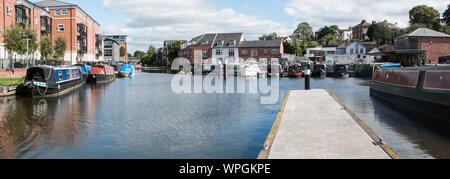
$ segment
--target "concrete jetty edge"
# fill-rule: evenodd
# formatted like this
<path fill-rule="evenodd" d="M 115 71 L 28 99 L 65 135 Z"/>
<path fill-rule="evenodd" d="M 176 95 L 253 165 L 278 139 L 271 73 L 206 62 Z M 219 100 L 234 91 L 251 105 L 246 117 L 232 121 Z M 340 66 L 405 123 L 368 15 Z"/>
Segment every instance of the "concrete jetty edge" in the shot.
<path fill-rule="evenodd" d="M 354 113 L 348 108 L 330 91 L 327 88 L 326 90 L 330 95 L 352 118 L 377 144 L 379 146 L 383 149 L 390 158 L 395 159 L 401 159 L 401 156 L 396 152 L 384 141 L 367 125 Z M 257 159 L 268 159 L 269 155 L 280 125 L 282 116 L 286 106 L 291 91 L 288 92 L 283 101 L 282 105 L 274 123 L 268 135 L 258 156 Z"/>

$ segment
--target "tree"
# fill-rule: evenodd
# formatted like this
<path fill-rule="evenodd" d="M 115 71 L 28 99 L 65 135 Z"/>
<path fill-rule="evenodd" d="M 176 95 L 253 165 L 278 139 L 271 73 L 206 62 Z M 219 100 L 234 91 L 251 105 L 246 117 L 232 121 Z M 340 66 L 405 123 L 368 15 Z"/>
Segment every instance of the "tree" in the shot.
<path fill-rule="evenodd" d="M 4 41 L 6 50 L 10 52 L 15 52 L 22 55 L 26 53 L 27 51 L 27 41 L 23 37 L 24 34 L 27 37 L 31 37 L 31 38 L 28 42 L 28 52 L 31 53 L 36 51 L 38 46 L 37 41 L 37 36 L 35 32 L 30 28 L 29 27 L 25 27 L 25 28 L 20 25 L 16 25 L 11 28 L 8 28 L 7 32 L 4 35 Z"/>
<path fill-rule="evenodd" d="M 58 36 L 55 42 L 54 53 L 55 51 L 54 57 L 59 58 L 57 59 L 63 58 L 67 47 L 67 42 L 63 36 Z"/>
<path fill-rule="evenodd" d="M 417 24 L 422 24 L 426 25 L 427 28 L 432 28 L 436 30 L 440 28 L 440 21 L 441 21 L 440 17 L 440 13 L 432 7 L 429 7 L 425 5 L 420 5 L 413 8 L 409 11 L 410 21 L 410 25 Z"/>
<path fill-rule="evenodd" d="M 326 35 L 319 40 L 319 43 L 324 46 L 338 45 L 338 41 L 335 35 L 333 34 L 328 34 Z"/>
<path fill-rule="evenodd" d="M 317 39 L 321 39 L 325 36 L 329 34 L 333 35 L 334 36 L 338 31 L 339 33 L 339 27 L 337 25 L 334 25 L 330 26 L 326 26 L 322 27 L 319 29 Z"/>
<path fill-rule="evenodd" d="M 142 58 L 145 54 L 145 52 L 141 51 L 135 51 L 134 53 L 134 57 L 141 59 L 142 59 Z"/>
<path fill-rule="evenodd" d="M 176 40 L 174 41 L 173 41 L 170 47 L 169 54 L 168 53 L 169 59 L 170 64 L 166 64 L 166 65 L 170 65 L 173 60 L 178 57 L 178 53 L 180 49 L 180 47 L 182 43 L 182 41 Z"/>
<path fill-rule="evenodd" d="M 300 37 L 310 37 L 313 33 L 312 27 L 306 22 L 302 22 L 304 23 L 300 23 L 297 27 L 297 29 L 293 32 L 293 36 Z"/>
<path fill-rule="evenodd" d="M 52 54 L 53 52 L 52 46 L 52 42 L 48 36 L 44 35 L 42 36 L 40 43 L 40 49 L 41 59 L 44 60 L 48 60 Z"/>
<path fill-rule="evenodd" d="M 446 11 L 443 13 L 443 17 L 442 22 L 446 24 L 448 26 L 450 26 L 450 4 L 446 7 L 448 7 Z"/>
<path fill-rule="evenodd" d="M 119 50 L 119 53 L 120 57 L 125 57 L 126 53 L 126 50 L 124 46 L 121 46 Z"/>
<path fill-rule="evenodd" d="M 278 38 L 278 36 L 276 32 L 273 32 L 273 33 L 266 35 L 265 33 L 263 36 L 259 37 L 259 40 L 277 40 Z"/>

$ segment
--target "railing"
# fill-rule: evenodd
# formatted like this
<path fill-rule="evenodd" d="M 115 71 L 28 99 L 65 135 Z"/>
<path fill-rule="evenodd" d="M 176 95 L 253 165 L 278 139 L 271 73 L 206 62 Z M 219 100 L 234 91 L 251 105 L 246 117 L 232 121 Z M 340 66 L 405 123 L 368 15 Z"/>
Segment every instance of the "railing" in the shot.
<path fill-rule="evenodd" d="M 78 47 L 78 52 L 81 53 L 86 53 L 87 51 L 87 46 L 81 45 L 79 46 Z"/>

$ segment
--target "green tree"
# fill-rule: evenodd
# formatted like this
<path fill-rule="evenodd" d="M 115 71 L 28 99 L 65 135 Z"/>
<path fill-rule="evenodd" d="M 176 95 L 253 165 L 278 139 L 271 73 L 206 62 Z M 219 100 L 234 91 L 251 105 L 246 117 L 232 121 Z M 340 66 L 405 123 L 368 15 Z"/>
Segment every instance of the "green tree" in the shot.
<path fill-rule="evenodd" d="M 48 60 L 52 54 L 53 53 L 52 42 L 50 38 L 48 36 L 44 35 L 42 36 L 40 43 L 40 49 L 41 59 L 44 60 Z"/>
<path fill-rule="evenodd" d="M 134 53 L 134 57 L 141 59 L 142 59 L 142 58 L 145 54 L 145 52 L 141 51 L 135 51 Z"/>
<path fill-rule="evenodd" d="M 338 32 L 339 32 L 339 27 L 337 25 L 333 25 L 331 26 L 326 26 L 322 27 L 319 29 L 317 39 L 321 39 L 327 35 L 329 34 L 334 35 Z"/>
<path fill-rule="evenodd" d="M 126 50 L 124 46 L 121 46 L 119 50 L 119 53 L 120 57 L 125 57 L 126 53 Z"/>
<path fill-rule="evenodd" d="M 448 26 L 450 26 L 450 3 L 447 7 L 447 10 L 443 13 L 443 17 L 442 22 Z"/>
<path fill-rule="evenodd" d="M 168 53 L 169 59 L 170 64 L 166 64 L 166 65 L 170 65 L 173 60 L 177 58 L 178 58 L 178 53 L 180 49 L 180 47 L 182 43 L 182 41 L 177 40 L 173 41 L 170 47 L 169 54 Z"/>
<path fill-rule="evenodd" d="M 23 34 L 27 37 L 31 37 L 31 38 L 28 42 L 28 52 L 31 53 L 36 51 L 38 47 L 37 40 L 37 35 L 31 28 L 27 27 L 25 27 L 25 28 L 20 25 L 15 25 L 15 26 L 8 28 L 8 29 L 4 35 L 4 37 L 5 49 L 9 51 L 10 52 L 15 52 L 22 55 L 26 53 L 27 51 L 27 42 L 25 38 L 23 38 Z"/>
<path fill-rule="evenodd" d="M 64 56 L 67 46 L 67 42 L 64 37 L 60 36 L 58 36 L 55 42 L 54 51 L 54 57 L 55 57 L 62 60 L 62 59 Z"/>
<path fill-rule="evenodd" d="M 319 43 L 324 46 L 329 45 L 329 46 L 332 45 L 338 45 L 338 41 L 335 35 L 333 34 L 328 34 L 326 35 L 319 40 Z"/>
<path fill-rule="evenodd" d="M 273 33 L 266 35 L 265 33 L 263 36 L 259 37 L 259 40 L 277 40 L 278 38 L 278 36 L 276 32 L 273 32 Z"/>
<path fill-rule="evenodd" d="M 300 23 L 297 27 L 297 29 L 293 32 L 293 36 L 300 37 L 311 37 L 311 36 L 313 33 L 312 27 L 306 22 L 304 22 Z"/>
<path fill-rule="evenodd" d="M 429 7 L 425 5 L 420 5 L 413 8 L 409 11 L 410 23 L 411 25 L 416 24 L 421 24 L 426 25 L 427 28 L 432 28 L 436 30 L 440 28 L 440 21 L 441 21 L 440 17 L 440 13 L 432 7 Z"/>

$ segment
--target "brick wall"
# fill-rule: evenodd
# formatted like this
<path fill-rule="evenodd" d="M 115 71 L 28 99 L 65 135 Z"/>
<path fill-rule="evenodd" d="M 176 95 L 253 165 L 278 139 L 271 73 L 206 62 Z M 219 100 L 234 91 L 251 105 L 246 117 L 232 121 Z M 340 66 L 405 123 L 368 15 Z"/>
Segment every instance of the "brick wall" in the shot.
<path fill-rule="evenodd" d="M 439 63 L 439 57 L 446 56 L 450 55 L 450 38 L 440 38 L 426 37 L 428 38 L 422 37 L 424 38 L 420 38 L 420 49 L 426 50 L 427 60 L 431 60 L 434 63 Z"/>
<path fill-rule="evenodd" d="M 20 78 L 26 75 L 26 69 L 16 69 L 14 70 L 14 74 L 12 74 L 11 70 L 7 69 L 1 69 L 0 72 L 0 78 Z"/>

